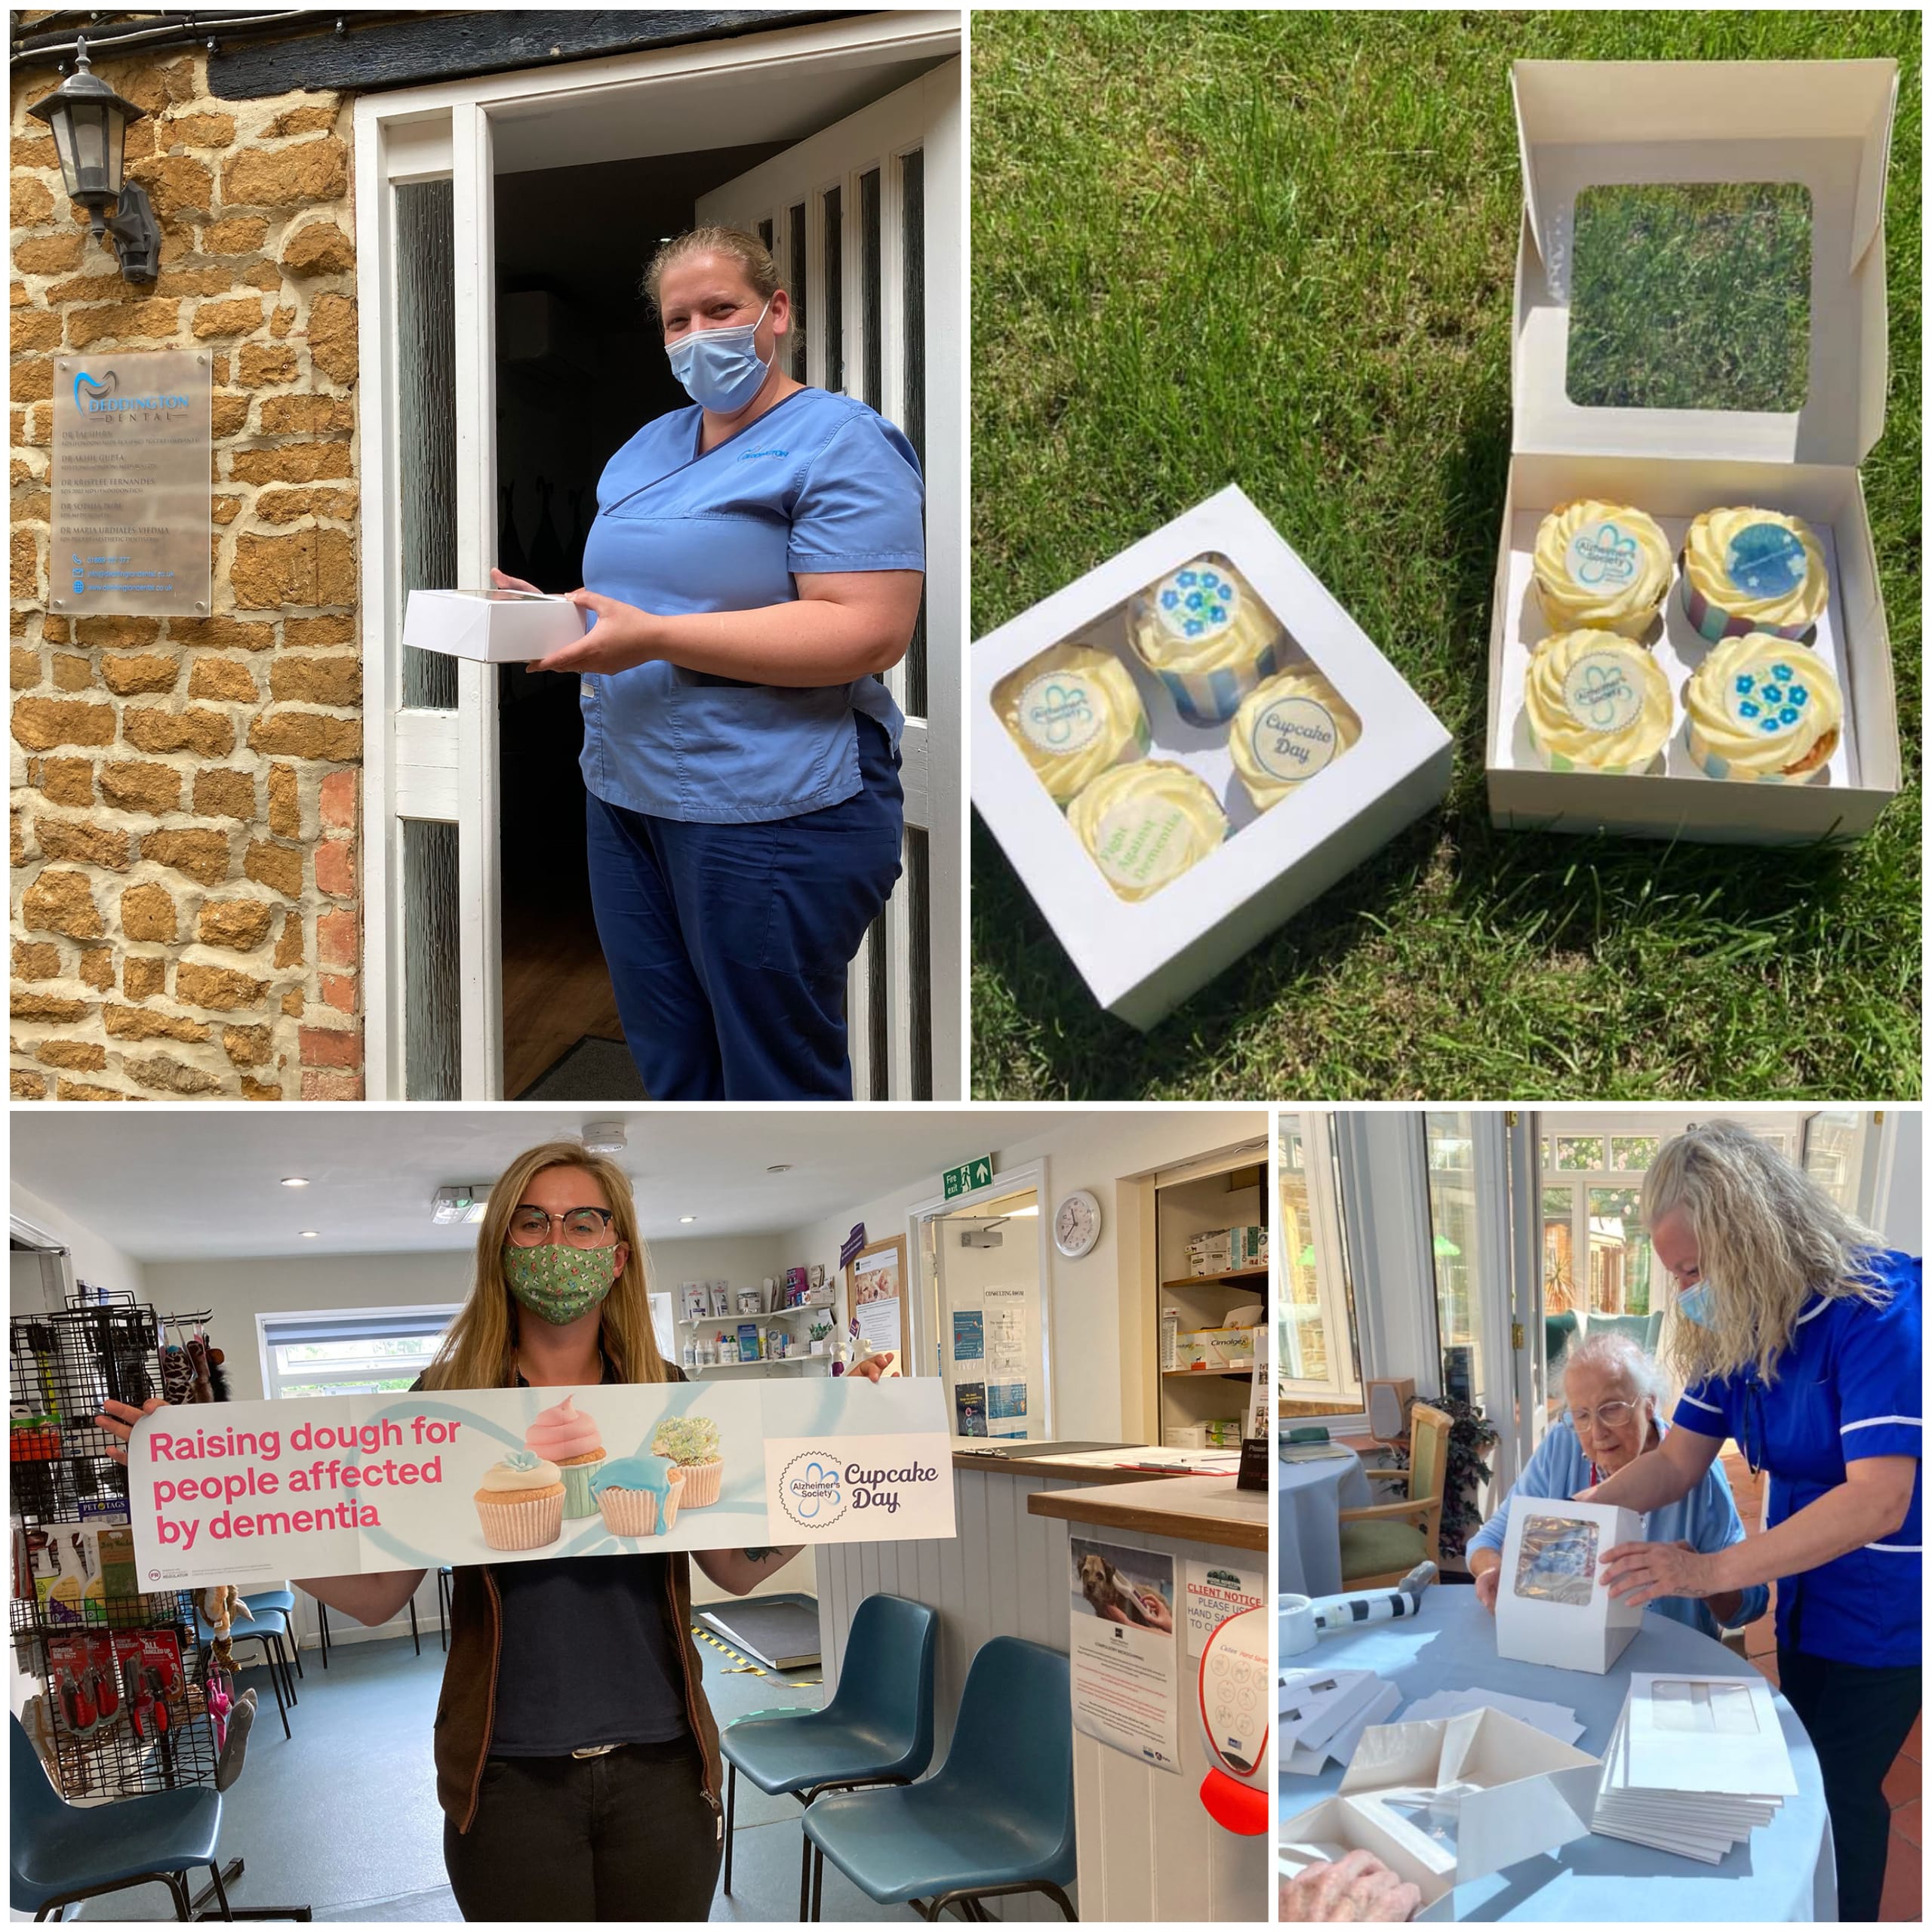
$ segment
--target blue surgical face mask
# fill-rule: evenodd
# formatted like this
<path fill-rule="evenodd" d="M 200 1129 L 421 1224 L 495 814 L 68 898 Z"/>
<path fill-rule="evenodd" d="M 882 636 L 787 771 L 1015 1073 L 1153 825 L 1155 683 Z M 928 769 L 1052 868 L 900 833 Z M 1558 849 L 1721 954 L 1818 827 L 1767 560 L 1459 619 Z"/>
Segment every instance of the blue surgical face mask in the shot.
<path fill-rule="evenodd" d="M 1708 1328 L 1714 1325 L 1712 1296 L 1708 1284 L 1700 1281 L 1697 1284 L 1678 1296 L 1676 1306 L 1680 1314 L 1695 1324 Z"/>
<path fill-rule="evenodd" d="M 748 405 L 761 389 L 771 365 L 758 358 L 754 346 L 756 332 L 769 308 L 769 300 L 753 324 L 691 331 L 666 350 L 672 373 L 696 403 L 718 414 L 731 414 Z"/>

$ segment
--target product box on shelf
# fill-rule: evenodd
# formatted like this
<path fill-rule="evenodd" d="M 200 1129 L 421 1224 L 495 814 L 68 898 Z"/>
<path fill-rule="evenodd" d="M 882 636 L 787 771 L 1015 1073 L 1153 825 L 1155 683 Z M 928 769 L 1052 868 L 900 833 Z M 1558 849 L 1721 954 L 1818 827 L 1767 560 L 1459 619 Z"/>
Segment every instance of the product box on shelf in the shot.
<path fill-rule="evenodd" d="M 1151 1026 L 1440 801 L 1449 782 L 1449 734 L 1334 597 L 1239 489 L 1229 487 L 980 639 L 972 649 L 973 801 L 1098 1002 L 1138 1028 Z"/>
<path fill-rule="evenodd" d="M 1259 1226 L 1251 1226 L 1213 1231 L 1191 1238 L 1186 1246 L 1190 1274 L 1201 1275 L 1236 1272 L 1265 1266 L 1267 1260 L 1267 1229 Z"/>
<path fill-rule="evenodd" d="M 1501 1657 L 1602 1674 L 1617 1660 L 1642 1624 L 1644 1611 L 1614 1598 L 1601 1582 L 1601 1559 L 1612 1547 L 1642 1540 L 1642 1517 L 1635 1512 L 1607 1505 L 1518 1496 L 1512 1506 L 1495 1611 L 1497 1654 Z"/>
<path fill-rule="evenodd" d="M 406 605 L 403 641 L 405 647 L 491 663 L 530 663 L 583 637 L 586 627 L 582 608 L 560 596 L 491 588 L 488 589 L 411 589 Z"/>
<path fill-rule="evenodd" d="M 1337 1795 L 1281 1822 L 1280 1869 L 1287 1875 L 1355 1849 L 1367 1850 L 1419 1890 L 1425 1907 L 1457 1885 L 1588 1835 L 1602 1771 L 1601 1761 L 1503 1712 L 1488 1709 L 1444 1718 L 1369 1727 L 1362 1732 Z"/>
<path fill-rule="evenodd" d="M 1178 1338 L 1182 1366 L 1214 1371 L 1250 1367 L 1256 1359 L 1256 1331 L 1245 1328 L 1216 1328 L 1182 1331 Z"/>
<path fill-rule="evenodd" d="M 1802 62 L 1515 63 L 1512 76 L 1524 191 L 1514 317 L 1512 449 L 1490 637 L 1486 765 L 1493 820 L 1512 828 L 1761 844 L 1850 838 L 1868 830 L 1900 786 L 1900 757 L 1890 648 L 1859 466 L 1884 429 L 1887 347 L 1883 213 L 1897 65 L 1878 60 Z M 1659 753 L 1631 770 L 1596 770 L 1610 738 L 1636 751 L 1660 682 L 1617 638 L 1543 681 L 1555 733 L 1587 749 L 1580 761 L 1534 736 L 1525 682 L 1538 645 L 1580 620 L 1546 615 L 1536 578 L 1538 534 L 1552 513 L 1589 503 L 1640 512 L 1655 524 L 1670 556 L 1661 614 L 1635 637 L 1668 691 L 1669 733 Z M 1563 546 L 1564 525 L 1552 521 L 1546 564 L 1563 601 L 1641 583 L 1642 530 L 1593 513 Z M 1687 683 L 1730 638 L 1755 629 L 1797 645 L 1746 664 L 1721 659 L 1703 684 L 1703 705 L 1734 756 L 1687 731 Z M 1734 608 L 1708 598 L 1686 572 L 1686 537 L 1706 512 L 1743 509 L 1800 521 L 1816 541 L 1815 559 L 1786 524 L 1764 518 L 1712 519 L 1700 536 L 1700 574 Z M 1829 713 L 1835 685 L 1843 709 L 1836 740 L 1798 721 Z M 1763 746 L 1789 743 L 1795 755 L 1783 769 Z"/>

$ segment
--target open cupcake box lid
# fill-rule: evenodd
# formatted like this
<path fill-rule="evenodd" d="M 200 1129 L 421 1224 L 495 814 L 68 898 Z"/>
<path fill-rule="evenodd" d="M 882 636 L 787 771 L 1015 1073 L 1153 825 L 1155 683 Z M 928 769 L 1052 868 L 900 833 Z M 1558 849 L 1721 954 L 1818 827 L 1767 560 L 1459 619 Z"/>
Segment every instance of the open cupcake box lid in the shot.
<path fill-rule="evenodd" d="M 1135 1026 L 1149 1027 L 1439 800 L 1448 785 L 1451 741 L 1444 728 L 1244 493 L 1230 486 L 980 639 L 971 650 L 972 800 L 1097 1001 Z M 1000 679 L 1050 647 L 1073 640 L 1112 651 L 1131 674 L 1153 730 L 1149 757 L 1187 764 L 1213 788 L 1235 828 L 1225 844 L 1145 900 L 1130 903 L 1115 894 L 996 713 L 993 692 Z M 1137 595 L 1198 555 L 1223 552 L 1362 723 L 1361 739 L 1274 808 L 1257 814 L 1234 774 L 1226 729 L 1184 724 L 1165 688 L 1127 647 L 1124 607 Z"/>
<path fill-rule="evenodd" d="M 1893 60 L 1785 62 L 1516 62 L 1512 75 L 1524 189 L 1513 337 L 1512 463 L 1492 618 L 1487 765 L 1493 819 L 1518 827 L 1768 843 L 1847 836 L 1867 830 L 1900 783 L 1891 658 L 1858 466 L 1884 429 L 1887 350 L 1882 214 L 1897 70 Z M 1697 770 L 1682 745 L 1681 714 L 1661 771 L 1632 776 L 1545 770 L 1521 733 L 1521 681 L 1530 653 L 1547 633 L 1529 568 L 1537 524 L 1557 503 L 1586 496 L 1632 504 L 1655 517 L 1676 552 L 1693 516 L 1720 505 L 1756 504 L 1804 518 L 1825 548 L 1832 594 L 1812 644 L 1836 672 L 1845 700 L 1844 730 L 1823 783 L 1755 783 L 1712 780 Z M 1796 183 L 1810 197 L 1807 388 L 1795 411 L 1583 406 L 1568 395 L 1577 198 L 1589 188 Z M 1662 633 L 1651 641 L 1674 692 L 1710 647 L 1689 626 L 1674 572 Z"/>

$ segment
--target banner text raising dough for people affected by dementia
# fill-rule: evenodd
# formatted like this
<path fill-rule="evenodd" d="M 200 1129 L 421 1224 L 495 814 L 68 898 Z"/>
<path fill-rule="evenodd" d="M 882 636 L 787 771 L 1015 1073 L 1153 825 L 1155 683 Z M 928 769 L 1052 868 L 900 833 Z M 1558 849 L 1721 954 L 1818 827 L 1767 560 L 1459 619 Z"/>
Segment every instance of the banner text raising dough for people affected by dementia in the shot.
<path fill-rule="evenodd" d="M 938 1382 L 814 1378 L 782 1383 L 687 1383 L 365 1395 L 158 1409 L 135 1429 L 129 1456 L 131 1510 L 142 1586 L 150 1589 L 564 1556 L 949 1537 L 954 1533 L 950 1453 Z"/>

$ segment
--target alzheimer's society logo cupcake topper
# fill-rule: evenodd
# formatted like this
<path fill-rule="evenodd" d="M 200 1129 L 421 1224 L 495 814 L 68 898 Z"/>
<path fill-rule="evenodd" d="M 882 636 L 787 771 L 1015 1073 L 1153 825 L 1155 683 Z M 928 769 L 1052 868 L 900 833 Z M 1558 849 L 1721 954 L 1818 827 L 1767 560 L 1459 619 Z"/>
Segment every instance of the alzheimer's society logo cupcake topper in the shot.
<path fill-rule="evenodd" d="M 780 1506 L 792 1521 L 803 1528 L 822 1529 L 839 1520 L 846 1512 L 849 1499 L 839 1462 L 835 1458 L 816 1451 L 807 1451 L 793 1457 L 784 1466 L 777 1487 Z"/>

